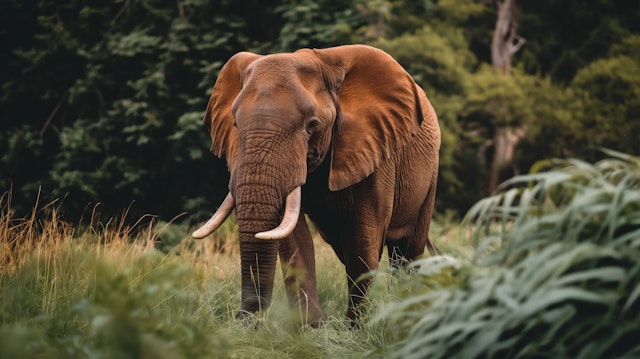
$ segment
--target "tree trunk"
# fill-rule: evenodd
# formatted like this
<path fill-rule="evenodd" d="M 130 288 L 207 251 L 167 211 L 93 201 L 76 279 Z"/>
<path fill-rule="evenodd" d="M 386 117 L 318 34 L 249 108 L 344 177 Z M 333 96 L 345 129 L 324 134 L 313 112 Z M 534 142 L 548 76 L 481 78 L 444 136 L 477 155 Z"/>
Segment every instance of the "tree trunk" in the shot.
<path fill-rule="evenodd" d="M 516 23 L 517 7 L 515 0 L 497 1 L 498 13 L 491 48 L 491 52 L 492 64 L 495 69 L 498 76 L 509 76 L 511 67 L 511 61 L 513 56 L 521 47 L 525 43 L 525 39 L 516 34 L 517 21 Z M 490 195 L 500 182 L 505 179 L 501 174 L 512 163 L 514 151 L 516 146 L 526 133 L 526 124 L 518 128 L 508 127 L 495 127 L 492 143 L 493 147 L 493 156 L 490 165 L 486 188 L 486 195 Z"/>
<path fill-rule="evenodd" d="M 500 73 L 505 74 L 509 74 L 511 66 L 511 60 L 513 56 L 522 46 L 527 41 L 516 33 L 517 24 L 516 20 L 517 12 L 516 0 L 504 0 L 503 2 L 497 1 L 498 13 L 491 46 L 491 57 L 494 68 Z"/>
<path fill-rule="evenodd" d="M 526 133 L 526 126 L 522 126 L 517 128 L 509 127 L 499 127 L 495 129 L 493 140 L 493 147 L 494 151 L 490 169 L 488 175 L 486 189 L 487 195 L 490 195 L 501 182 L 505 180 L 511 175 L 515 174 L 513 169 L 509 175 L 504 175 L 506 169 L 510 167 L 512 163 L 515 148 L 518 142 L 523 138 Z"/>

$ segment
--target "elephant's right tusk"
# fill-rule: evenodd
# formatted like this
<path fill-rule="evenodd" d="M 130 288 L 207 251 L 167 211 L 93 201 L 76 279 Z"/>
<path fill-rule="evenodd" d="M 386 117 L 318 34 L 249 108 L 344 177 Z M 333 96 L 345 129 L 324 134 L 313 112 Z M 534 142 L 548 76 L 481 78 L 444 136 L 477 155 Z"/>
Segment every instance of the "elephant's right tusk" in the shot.
<path fill-rule="evenodd" d="M 274 240 L 282 239 L 290 235 L 297 225 L 301 207 L 301 187 L 297 187 L 290 192 L 286 199 L 285 214 L 284 212 L 283 218 L 279 226 L 269 231 L 261 232 L 258 233 L 254 236 L 259 239 Z"/>
<path fill-rule="evenodd" d="M 232 194 L 228 193 L 223 202 L 217 210 L 207 222 L 197 230 L 193 232 L 192 237 L 196 239 L 201 239 L 213 233 L 226 219 L 230 214 L 235 206 L 234 200 Z"/>

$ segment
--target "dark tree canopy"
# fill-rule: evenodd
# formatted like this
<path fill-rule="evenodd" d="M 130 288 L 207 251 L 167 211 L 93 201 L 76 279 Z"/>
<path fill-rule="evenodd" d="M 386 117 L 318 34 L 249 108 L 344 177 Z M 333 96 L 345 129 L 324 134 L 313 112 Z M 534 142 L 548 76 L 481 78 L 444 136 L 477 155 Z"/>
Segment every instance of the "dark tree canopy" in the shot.
<path fill-rule="evenodd" d="M 116 214 L 131 205 L 135 214 L 150 213 L 168 219 L 186 210 L 191 217 L 212 209 L 224 194 L 227 182 L 225 165 L 209 153 L 210 140 L 201 122 L 209 92 L 223 63 L 234 53 L 244 50 L 268 53 L 352 43 L 367 43 L 384 49 L 398 59 L 426 91 L 438 113 L 443 131 L 441 174 L 437 207 L 440 212 L 451 210 L 460 213 L 481 196 L 491 155 L 486 146 L 499 126 L 527 124 L 528 132 L 515 149 L 510 169 L 524 173 L 535 160 L 546 157 L 569 156 L 594 159 L 598 145 L 638 155 L 635 134 L 640 133 L 640 22 L 640 5 L 635 1 L 598 1 L 587 6 L 578 1 L 553 0 L 518 1 L 518 33 L 527 41 L 512 59 L 510 78 L 499 78 L 487 68 L 497 11 L 495 2 L 451 0 L 395 1 L 366 0 L 340 1 L 181 0 L 177 2 L 113 0 L 84 1 L 74 0 L 7 0 L 0 15 L 0 61 L 3 65 L 0 98 L 0 192 L 11 190 L 13 210 L 25 213 L 34 204 L 39 191 L 46 202 L 58 198 L 68 218 L 77 218 L 98 202 L 106 216 Z"/>

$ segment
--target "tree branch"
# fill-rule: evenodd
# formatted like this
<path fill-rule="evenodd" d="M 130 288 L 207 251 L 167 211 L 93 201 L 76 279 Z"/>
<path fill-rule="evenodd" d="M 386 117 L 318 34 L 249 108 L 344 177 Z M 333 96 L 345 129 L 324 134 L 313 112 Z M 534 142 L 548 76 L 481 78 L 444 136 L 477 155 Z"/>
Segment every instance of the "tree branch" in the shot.
<path fill-rule="evenodd" d="M 48 117 L 43 126 L 40 132 L 40 139 L 42 140 L 45 131 L 52 121 L 61 106 L 61 105 L 63 101 L 66 97 L 66 92 L 60 99 Z"/>
<path fill-rule="evenodd" d="M 121 9 L 119 10 L 111 21 L 110 24 L 112 27 L 114 26 L 118 19 L 130 5 L 130 0 L 126 0 Z"/>
<path fill-rule="evenodd" d="M 491 47 L 491 55 L 492 63 L 496 70 L 507 75 L 510 71 L 512 57 L 523 45 L 527 41 L 516 33 L 517 25 L 516 16 L 517 18 L 517 9 L 516 0 L 505 0 L 496 2 L 498 12 Z"/>
<path fill-rule="evenodd" d="M 526 39 L 519 35 L 515 35 L 515 43 L 512 43 L 509 50 L 509 55 L 512 56 L 526 43 Z"/>
<path fill-rule="evenodd" d="M 184 6 L 182 2 L 183 1 L 177 0 L 177 5 L 179 16 L 182 19 L 186 18 L 185 17 L 185 15 Z"/>

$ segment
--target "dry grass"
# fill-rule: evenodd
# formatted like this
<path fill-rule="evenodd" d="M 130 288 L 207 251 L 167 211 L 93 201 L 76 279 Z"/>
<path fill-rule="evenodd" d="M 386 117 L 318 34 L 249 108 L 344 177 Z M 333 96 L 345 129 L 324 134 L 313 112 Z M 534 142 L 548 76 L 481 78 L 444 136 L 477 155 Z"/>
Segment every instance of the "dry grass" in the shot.
<path fill-rule="evenodd" d="M 131 226 L 126 214 L 103 224 L 91 216 L 85 225 L 73 225 L 61 219 L 54 204 L 36 209 L 26 218 L 16 218 L 11 211 L 9 194 L 0 199 L 0 242 L 2 266 L 0 273 L 0 357 L 85 358 L 135 358 L 139 357 L 170 358 L 251 357 L 296 358 L 359 357 L 367 353 L 381 353 L 392 337 L 384 325 L 364 325 L 356 330 L 349 328 L 343 319 L 348 295 L 344 268 L 328 245 L 319 239 L 315 239 L 319 293 L 322 306 L 328 317 L 326 327 L 311 330 L 298 326 L 296 318 L 299 313 L 290 313 L 281 276 L 276 277 L 273 304 L 256 318 L 257 326 L 246 326 L 233 318 L 239 306 L 240 286 L 240 265 L 235 225 L 231 220 L 213 238 L 197 241 L 189 238 L 190 228 L 143 219 Z M 379 310 L 390 297 L 389 289 L 393 281 L 387 276 L 381 276 L 372 289 L 372 311 Z M 181 236 L 173 249 L 161 251 L 164 238 L 171 234 Z"/>

